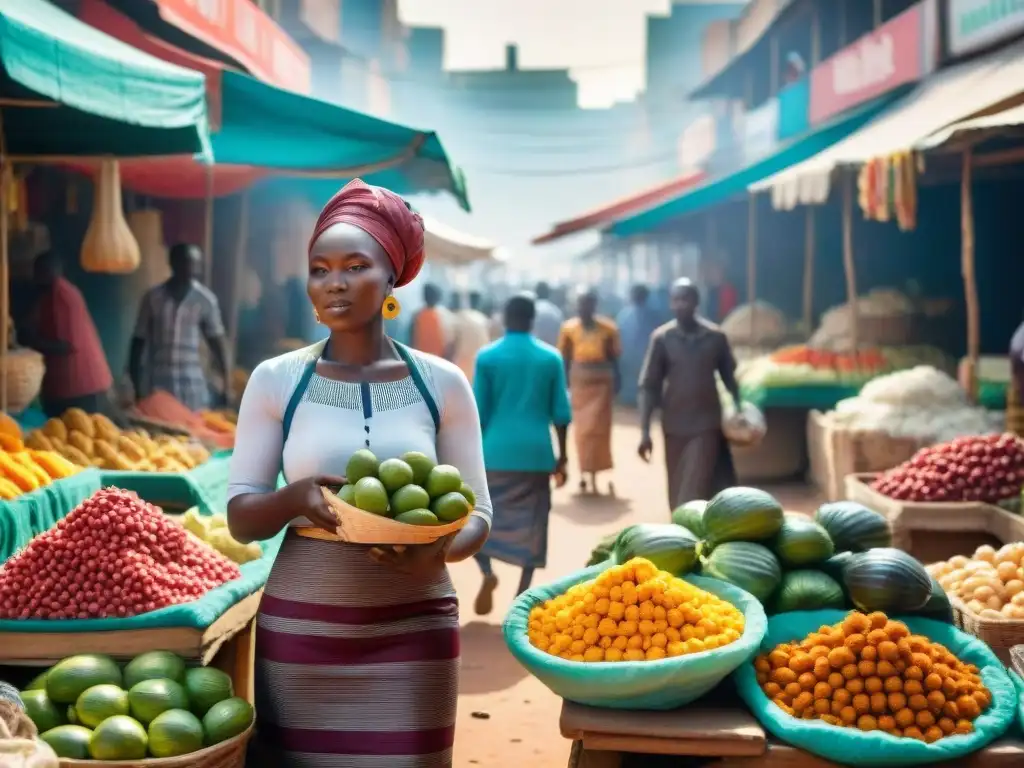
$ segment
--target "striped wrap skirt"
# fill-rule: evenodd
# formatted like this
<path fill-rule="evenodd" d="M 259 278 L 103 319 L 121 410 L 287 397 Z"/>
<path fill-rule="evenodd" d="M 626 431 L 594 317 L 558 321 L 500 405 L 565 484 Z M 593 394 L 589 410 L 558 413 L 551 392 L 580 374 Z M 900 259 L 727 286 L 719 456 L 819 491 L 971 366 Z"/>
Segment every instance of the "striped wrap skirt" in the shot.
<path fill-rule="evenodd" d="M 257 619 L 255 672 L 257 729 L 247 766 L 287 768 L 446 768 L 451 765 L 458 691 L 459 651 L 458 604 L 446 570 L 432 583 L 421 583 L 369 558 L 366 547 L 302 538 L 289 531 L 267 583 Z"/>

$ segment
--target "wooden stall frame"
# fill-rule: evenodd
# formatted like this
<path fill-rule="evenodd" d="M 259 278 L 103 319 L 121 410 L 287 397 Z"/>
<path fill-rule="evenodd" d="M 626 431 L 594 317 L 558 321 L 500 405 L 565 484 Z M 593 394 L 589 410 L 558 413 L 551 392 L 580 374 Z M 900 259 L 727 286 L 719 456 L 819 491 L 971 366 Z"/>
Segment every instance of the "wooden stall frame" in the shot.
<path fill-rule="evenodd" d="M 961 269 L 964 282 L 965 301 L 967 313 L 967 356 L 968 360 L 967 385 L 967 393 L 972 402 L 978 402 L 978 382 L 977 371 L 980 354 L 980 312 L 975 269 L 975 240 L 973 206 L 973 148 L 969 145 L 964 151 L 962 157 L 961 193 Z"/>
<path fill-rule="evenodd" d="M 858 352 L 858 307 L 857 302 L 858 296 L 853 246 L 853 223 L 852 219 L 853 197 L 853 177 L 851 173 L 844 171 L 842 187 L 842 243 L 843 261 L 850 315 L 851 343 L 853 353 Z"/>

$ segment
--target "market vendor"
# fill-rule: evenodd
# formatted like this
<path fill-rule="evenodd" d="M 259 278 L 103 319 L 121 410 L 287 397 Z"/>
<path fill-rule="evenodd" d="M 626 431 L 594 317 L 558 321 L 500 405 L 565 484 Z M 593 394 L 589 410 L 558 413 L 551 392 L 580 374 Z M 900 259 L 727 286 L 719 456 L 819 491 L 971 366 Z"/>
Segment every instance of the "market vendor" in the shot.
<path fill-rule="evenodd" d="M 157 389 L 165 390 L 193 411 L 209 408 L 212 400 L 210 387 L 202 363 L 200 346 L 203 340 L 209 346 L 213 364 L 223 383 L 222 401 L 230 402 L 231 379 L 228 373 L 225 331 L 218 302 L 214 293 L 195 278 L 200 269 L 202 254 L 198 246 L 178 243 L 170 249 L 171 278 L 147 291 L 141 303 L 130 352 L 129 375 L 134 386 L 136 399 L 140 399 Z"/>
<path fill-rule="evenodd" d="M 739 410 L 740 395 L 735 373 L 736 365 L 728 339 L 718 326 L 697 315 L 701 293 L 689 279 L 683 278 L 673 284 L 669 299 L 676 319 L 656 330 L 648 347 L 639 382 L 642 436 L 638 452 L 643 461 L 649 461 L 652 453 L 651 423 L 655 409 L 660 409 L 671 509 L 694 499 L 708 499 L 717 492 L 735 484 L 735 474 L 728 444 L 722 432 L 722 410 L 715 375 L 719 375 Z"/>
<path fill-rule="evenodd" d="M 22 323 L 18 330 L 21 342 L 43 354 L 46 368 L 41 391 L 42 406 L 48 416 L 58 416 L 70 407 L 77 407 L 89 413 L 110 413 L 111 407 L 109 392 L 113 384 L 113 378 L 96 328 L 81 292 L 63 276 L 63 264 L 57 251 L 46 251 L 35 258 L 33 273 L 34 300 L 26 323 Z"/>
<path fill-rule="evenodd" d="M 253 372 L 242 397 L 230 474 L 228 516 L 231 533 L 242 542 L 266 540 L 288 529 L 266 585 L 257 620 L 256 659 L 257 742 L 247 766 L 362 766 L 374 764 L 418 768 L 451 765 L 458 696 L 459 642 L 458 600 L 445 564 L 475 556 L 487 539 L 491 517 L 478 412 L 471 387 L 457 365 L 395 343 L 384 334 L 383 314 L 393 316 L 398 308 L 392 291 L 414 280 L 424 262 L 423 222 L 396 193 L 354 179 L 325 205 L 309 241 L 307 290 L 314 312 L 331 333 L 327 341 L 262 362 Z M 373 548 L 297 535 L 296 527 L 317 527 L 336 534 L 338 522 L 320 487 L 339 484 L 351 455 L 365 447 L 383 461 L 413 451 L 457 468 L 477 499 L 470 518 L 458 533 L 424 545 Z M 281 470 L 290 484 L 277 490 Z"/>

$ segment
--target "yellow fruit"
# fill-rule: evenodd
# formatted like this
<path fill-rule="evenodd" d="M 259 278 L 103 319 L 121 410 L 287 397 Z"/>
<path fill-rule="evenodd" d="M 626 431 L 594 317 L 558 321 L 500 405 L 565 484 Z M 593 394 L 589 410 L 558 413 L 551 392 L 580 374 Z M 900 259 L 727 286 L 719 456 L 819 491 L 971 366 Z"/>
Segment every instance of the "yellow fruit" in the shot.
<path fill-rule="evenodd" d="M 95 452 L 92 436 L 76 429 L 68 433 L 67 441 L 69 445 L 75 447 L 85 455 L 91 457 L 98 456 Z M 91 420 L 89 423 L 91 428 Z"/>
<path fill-rule="evenodd" d="M 15 419 L 5 412 L 0 412 L 0 433 L 19 439 L 23 439 L 23 433 L 21 427 Z"/>
<path fill-rule="evenodd" d="M 23 451 L 25 446 L 22 440 L 19 436 L 14 436 L 4 432 L 0 432 L 0 450 L 12 453 Z"/>
<path fill-rule="evenodd" d="M 25 442 L 25 447 L 34 450 L 52 451 L 54 448 L 54 444 L 48 436 L 40 430 L 33 430 L 27 436 Z"/>
<path fill-rule="evenodd" d="M 87 467 L 92 466 L 92 459 L 74 446 L 69 444 L 58 446 L 58 451 L 62 456 L 75 465 L 82 467 Z"/>
<path fill-rule="evenodd" d="M 45 470 L 50 477 L 58 479 L 71 476 L 80 469 L 58 453 L 53 451 L 30 451 L 31 456 L 37 464 Z"/>
<path fill-rule="evenodd" d="M 95 437 L 106 440 L 114 444 L 120 435 L 120 430 L 106 415 L 97 413 L 92 415 L 91 419 L 93 423 Z"/>
<path fill-rule="evenodd" d="M 0 477 L 0 499 L 7 500 L 15 499 L 23 493 L 21 489 L 16 484 L 4 477 Z"/>
<path fill-rule="evenodd" d="M 23 451 L 10 454 L 11 457 L 26 469 L 32 473 L 40 487 L 48 485 L 53 479 L 44 469 L 37 464 L 29 453 Z"/>
<path fill-rule="evenodd" d="M 68 430 L 65 424 L 60 419 L 52 418 L 46 422 L 42 428 L 42 432 L 49 437 L 58 439 L 63 442 L 67 442 L 68 436 Z"/>
<path fill-rule="evenodd" d="M 118 451 L 110 443 L 102 439 L 98 438 L 93 441 L 93 450 L 91 455 L 102 459 L 109 463 L 114 463 L 119 456 Z"/>
<path fill-rule="evenodd" d="M 95 428 L 92 420 L 86 412 L 79 408 L 68 408 L 62 416 L 61 419 L 69 431 L 77 431 L 91 438 L 95 436 Z"/>
<path fill-rule="evenodd" d="M 29 492 L 38 489 L 41 484 L 36 475 L 6 452 L 0 452 L 0 472 L 23 492 Z"/>

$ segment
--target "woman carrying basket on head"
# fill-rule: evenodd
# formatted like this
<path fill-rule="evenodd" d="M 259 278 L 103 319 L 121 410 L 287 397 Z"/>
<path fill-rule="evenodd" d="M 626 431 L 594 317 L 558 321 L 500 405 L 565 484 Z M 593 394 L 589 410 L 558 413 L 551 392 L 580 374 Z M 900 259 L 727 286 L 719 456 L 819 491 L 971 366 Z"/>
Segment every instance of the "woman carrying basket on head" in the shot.
<path fill-rule="evenodd" d="M 300 537 L 290 529 L 268 580 L 257 621 L 256 650 L 257 735 L 250 764 L 302 768 L 364 766 L 375 760 L 392 768 L 441 768 L 451 765 L 458 688 L 459 626 L 457 599 L 445 565 L 471 557 L 486 541 L 491 517 L 476 404 L 465 375 L 450 362 L 394 344 L 383 332 L 383 317 L 398 314 L 393 289 L 411 282 L 423 264 L 423 222 L 395 193 L 353 180 L 322 210 L 309 244 L 307 290 L 315 315 L 331 331 L 327 341 L 265 361 L 252 374 L 242 400 L 232 464 L 228 514 L 231 533 L 242 542 L 270 538 L 286 526 L 314 526 L 333 532 L 337 523 L 319 488 L 337 483 L 350 455 L 365 447 L 384 460 L 413 450 L 458 468 L 477 496 L 474 513 L 462 531 L 435 543 L 392 550 Z M 274 491 L 281 470 L 289 484 Z"/>

